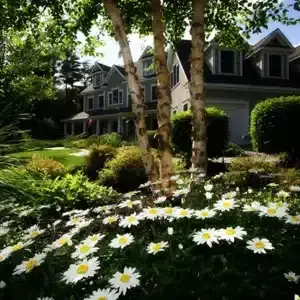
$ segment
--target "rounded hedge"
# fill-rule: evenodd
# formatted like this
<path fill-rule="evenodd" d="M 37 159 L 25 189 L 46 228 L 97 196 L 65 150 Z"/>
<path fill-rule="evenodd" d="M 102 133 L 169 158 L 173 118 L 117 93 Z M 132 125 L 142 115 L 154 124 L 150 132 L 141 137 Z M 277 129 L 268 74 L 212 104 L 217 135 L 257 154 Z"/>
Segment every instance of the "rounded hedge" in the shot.
<path fill-rule="evenodd" d="M 223 154 L 223 152 L 227 146 L 228 142 L 228 132 L 229 118 L 227 114 L 222 110 L 212 107 L 206 109 L 207 119 L 207 134 L 208 140 L 207 144 L 209 157 L 217 157 Z M 191 136 L 192 130 L 192 116 L 191 111 L 186 111 L 182 112 L 178 112 L 172 116 L 172 142 L 175 153 L 182 155 L 188 162 L 191 158 L 192 144 Z"/>
<path fill-rule="evenodd" d="M 251 114 L 251 119 L 250 132 L 253 148 L 257 151 L 268 153 L 278 153 L 285 152 L 294 157 L 300 157 L 300 140 L 297 136 L 297 131 L 300 127 L 300 96 L 289 96 L 287 97 L 282 97 L 266 100 L 257 104 Z"/>

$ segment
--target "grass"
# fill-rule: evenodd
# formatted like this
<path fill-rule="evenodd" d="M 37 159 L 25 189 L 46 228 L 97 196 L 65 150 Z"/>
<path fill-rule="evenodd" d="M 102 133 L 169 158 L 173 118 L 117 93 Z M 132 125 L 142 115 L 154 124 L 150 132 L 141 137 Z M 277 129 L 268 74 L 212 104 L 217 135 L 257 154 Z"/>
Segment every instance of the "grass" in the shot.
<path fill-rule="evenodd" d="M 19 159 L 22 161 L 25 161 L 32 158 L 32 156 L 36 156 L 37 155 L 42 157 L 51 158 L 62 163 L 67 167 L 76 167 L 84 165 L 85 161 L 85 157 L 80 157 L 69 155 L 72 153 L 78 152 L 78 149 L 64 149 L 60 150 L 44 150 L 21 152 L 11 154 L 8 156 Z"/>

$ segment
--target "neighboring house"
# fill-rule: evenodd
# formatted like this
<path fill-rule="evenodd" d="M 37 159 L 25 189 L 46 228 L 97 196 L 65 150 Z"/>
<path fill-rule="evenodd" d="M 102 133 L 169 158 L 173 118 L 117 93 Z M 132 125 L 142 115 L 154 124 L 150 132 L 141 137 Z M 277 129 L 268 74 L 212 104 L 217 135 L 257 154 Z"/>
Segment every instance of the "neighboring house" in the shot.
<path fill-rule="evenodd" d="M 249 141 L 244 137 L 248 135 L 249 127 L 249 117 L 252 109 L 257 102 L 272 97 L 290 95 L 300 95 L 300 47 L 294 48 L 293 46 L 281 31 L 277 29 L 251 47 L 247 54 L 235 49 L 221 48 L 214 40 L 206 44 L 205 53 L 204 78 L 205 84 L 205 98 L 207 107 L 214 106 L 223 109 L 230 116 L 230 127 L 231 141 L 240 144 L 247 144 Z M 189 59 L 191 50 L 191 41 L 187 40 L 181 40 L 175 47 L 175 49 L 169 49 L 168 56 L 168 65 L 171 75 L 171 82 L 172 108 L 173 112 L 190 109 L 189 79 L 190 81 L 190 63 Z"/>
<path fill-rule="evenodd" d="M 277 29 L 254 45 L 250 49 L 247 53 L 234 49 L 222 48 L 213 40 L 206 44 L 205 53 L 204 78 L 205 84 L 205 97 L 208 107 L 213 106 L 223 109 L 230 116 L 230 129 L 231 141 L 240 144 L 248 144 L 247 136 L 249 129 L 249 118 L 251 110 L 257 102 L 272 97 L 290 95 L 300 95 L 300 47 L 294 48 L 293 46 L 281 31 Z M 83 112 L 65 120 L 65 135 L 86 132 L 93 134 L 102 134 L 108 132 L 119 132 L 127 136 L 134 136 L 134 125 L 132 121 L 131 99 L 128 95 L 128 85 L 125 74 L 124 68 L 115 65 L 110 67 L 97 62 L 92 69 L 91 75 L 93 83 L 81 92 L 84 98 Z M 170 71 L 172 104 L 173 113 L 190 109 L 189 81 L 190 77 L 190 64 L 189 59 L 191 48 L 191 41 L 183 40 L 168 51 L 168 67 Z M 149 46 L 143 52 L 136 65 L 144 92 L 147 118 L 147 129 L 157 129 L 156 112 L 157 101 L 155 71 L 149 67 L 154 60 Z"/>
<path fill-rule="evenodd" d="M 118 132 L 125 136 L 134 136 L 135 132 L 134 124 L 132 120 L 132 114 L 131 101 L 128 89 L 128 84 L 124 68 L 120 66 L 114 65 L 110 67 L 100 63 L 96 63 L 92 68 L 91 72 L 92 84 L 82 91 L 83 99 L 83 111 L 70 118 L 62 120 L 64 123 L 64 135 L 84 133 L 95 134 L 99 135 L 112 132 Z M 144 93 L 144 101 L 146 108 L 146 117 L 147 129 L 152 130 L 157 129 L 156 112 L 157 100 L 155 72 L 153 68 L 153 56 L 151 53 L 151 47 L 147 46 L 137 62 L 135 63 Z"/>

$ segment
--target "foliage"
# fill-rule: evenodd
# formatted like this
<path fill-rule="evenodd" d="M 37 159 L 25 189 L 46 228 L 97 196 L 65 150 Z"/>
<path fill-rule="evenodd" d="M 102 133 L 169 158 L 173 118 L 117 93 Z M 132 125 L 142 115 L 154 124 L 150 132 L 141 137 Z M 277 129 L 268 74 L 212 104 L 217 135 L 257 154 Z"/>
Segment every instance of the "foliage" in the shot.
<path fill-rule="evenodd" d="M 154 198 L 146 194 L 127 194 L 120 198 L 123 202 L 118 205 L 99 206 L 94 202 L 90 202 L 88 210 L 75 210 L 74 201 L 68 201 L 74 205 L 68 210 L 63 206 L 52 203 L 50 207 L 26 206 L 17 199 L 7 201 L 0 206 L 0 222 L 15 221 L 8 225 L 9 231 L 4 233 L 0 240 L 0 249 L 6 249 L 10 255 L 0 263 L 3 277 L 7 287 L 0 290 L 2 299 L 17 299 L 21 290 L 23 299 L 36 299 L 40 297 L 50 297 L 69 300 L 86 299 L 96 290 L 111 287 L 110 280 L 116 272 L 123 272 L 124 267 L 132 267 L 140 276 L 136 286 L 130 286 L 119 299 L 168 299 L 198 299 L 211 300 L 224 299 L 228 300 L 239 299 L 292 299 L 298 290 L 298 284 L 287 280 L 284 274 L 291 271 L 300 274 L 299 244 L 298 240 L 300 219 L 297 224 L 290 224 L 291 216 L 299 215 L 300 208 L 297 192 L 281 191 L 282 187 L 268 187 L 264 190 L 256 191 L 241 188 L 231 187 L 219 183 L 220 176 L 209 181 L 205 181 L 199 185 L 192 184 L 184 178 L 177 178 L 177 195 L 156 206 L 152 205 Z M 99 259 L 101 269 L 90 277 L 79 279 L 77 283 L 67 284 L 63 278 L 71 265 L 83 261 L 74 256 L 75 250 L 88 238 L 97 233 L 103 234 L 99 241 L 91 244 L 95 251 L 86 257 Z M 33 265 L 29 270 L 18 275 L 12 275 L 16 267 L 23 261 L 27 261 L 38 253 L 45 253 L 46 259 L 39 265 Z M 273 246 L 263 254 L 255 253 L 246 247 L 253 238 L 266 238 Z M 209 247 L 205 242 L 197 245 L 194 239 L 198 231 L 214 228 L 218 231 L 214 235 L 215 240 Z M 132 243 L 121 248 L 113 248 L 112 239 L 129 232 L 134 238 Z M 161 241 L 167 242 L 166 246 L 154 255 L 148 251 L 149 243 L 157 243 Z M 13 252 L 5 246 L 13 246 L 22 240 L 29 240 L 33 243 Z M 128 228 L 123 226 L 124 218 L 130 216 L 136 217 L 137 223 Z M 227 210 L 221 211 L 220 199 L 228 199 L 231 204 Z M 201 220 L 196 217 L 202 215 L 200 210 L 207 207 L 212 215 Z M 28 228 L 32 225 L 38 225 L 37 231 L 32 238 L 28 237 Z M 283 212 L 282 217 L 268 216 L 268 208 L 273 208 L 270 212 Z M 106 223 L 108 216 L 116 215 L 120 219 L 113 223 Z M 238 237 L 231 231 L 240 229 L 246 232 Z M 63 243 L 63 234 L 69 234 L 70 243 Z M 207 189 L 211 191 L 211 199 L 206 199 Z M 149 205 L 154 208 L 151 213 L 146 209 Z M 232 242 L 224 238 L 232 237 Z"/>
<path fill-rule="evenodd" d="M 119 191 L 124 192 L 130 191 L 135 189 L 141 184 L 147 181 L 145 170 L 143 164 L 141 151 L 138 147 L 132 146 L 119 148 L 114 158 L 106 163 L 104 168 L 99 174 L 99 182 L 104 185 L 111 186 L 115 189 Z"/>
<path fill-rule="evenodd" d="M 153 130 L 151 131 L 147 131 L 147 133 L 150 145 L 151 148 L 158 149 L 158 138 L 156 137 L 157 131 Z"/>
<path fill-rule="evenodd" d="M 208 154 L 209 157 L 214 157 L 221 156 L 227 145 L 228 139 L 228 117 L 225 112 L 216 108 L 211 107 L 206 109 L 207 116 Z M 191 122 L 191 114 L 190 110 L 185 112 L 178 112 L 172 116 L 172 124 L 173 128 L 172 135 L 172 140 L 175 153 L 182 155 L 188 162 L 191 157 L 191 131 L 192 127 Z"/>
<path fill-rule="evenodd" d="M 66 173 L 66 171 L 65 167 L 62 163 L 55 160 L 51 158 L 47 158 L 36 155 L 33 155 L 30 160 L 26 163 L 26 169 L 27 169 L 32 172 L 41 172 L 46 174 L 53 178 L 55 178 Z"/>
<path fill-rule="evenodd" d="M 299 157 L 300 149 L 300 141 L 292 134 L 300 125 L 299 115 L 300 111 L 300 96 L 289 96 L 287 97 L 283 97 L 271 99 L 258 103 L 253 110 L 251 114 L 251 128 L 250 130 L 252 143 L 255 149 L 255 150 L 268 153 L 276 153 L 287 152 L 291 156 L 296 158 Z"/>
<path fill-rule="evenodd" d="M 94 180 L 96 179 L 98 175 L 98 171 L 100 171 L 104 166 L 107 161 L 111 160 L 115 156 L 117 149 L 114 147 L 106 145 L 99 145 L 92 148 L 90 153 L 87 158 L 86 166 L 86 170 L 87 174 L 90 179 Z"/>
<path fill-rule="evenodd" d="M 229 143 L 227 147 L 224 152 L 224 156 L 226 157 L 230 157 L 243 156 L 245 152 L 243 148 L 242 148 L 236 144 L 232 143 Z"/>
<path fill-rule="evenodd" d="M 104 134 L 100 136 L 100 140 L 99 143 L 115 147 L 120 147 L 122 142 L 122 139 L 119 133 L 114 132 L 112 133 Z"/>

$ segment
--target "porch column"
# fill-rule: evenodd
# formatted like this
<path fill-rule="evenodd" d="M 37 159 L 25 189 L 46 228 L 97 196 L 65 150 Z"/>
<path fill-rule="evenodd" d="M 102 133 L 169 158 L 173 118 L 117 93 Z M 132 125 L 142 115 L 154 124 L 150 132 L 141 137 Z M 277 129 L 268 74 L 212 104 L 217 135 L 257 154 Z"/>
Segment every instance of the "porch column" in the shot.
<path fill-rule="evenodd" d="M 100 135 L 100 121 L 101 120 L 97 119 L 96 124 L 96 134 L 99 135 Z"/>
<path fill-rule="evenodd" d="M 112 131 L 112 125 L 111 127 L 112 123 L 111 125 L 111 120 L 108 120 L 107 123 L 107 133 L 111 133 Z"/>
<path fill-rule="evenodd" d="M 85 119 L 83 122 L 83 133 L 87 133 L 87 122 Z"/>
<path fill-rule="evenodd" d="M 64 124 L 64 135 L 66 138 L 68 134 L 67 125 L 69 124 L 65 123 Z"/>
<path fill-rule="evenodd" d="M 74 136 L 75 134 L 75 122 L 72 122 L 71 125 L 71 135 Z"/>

